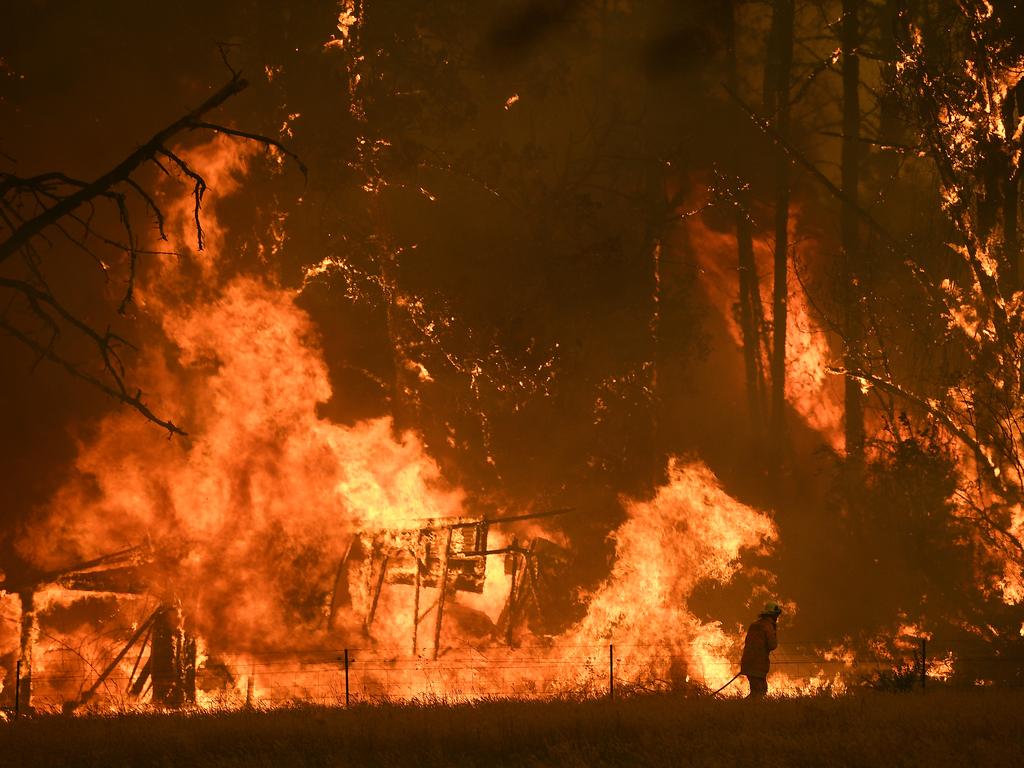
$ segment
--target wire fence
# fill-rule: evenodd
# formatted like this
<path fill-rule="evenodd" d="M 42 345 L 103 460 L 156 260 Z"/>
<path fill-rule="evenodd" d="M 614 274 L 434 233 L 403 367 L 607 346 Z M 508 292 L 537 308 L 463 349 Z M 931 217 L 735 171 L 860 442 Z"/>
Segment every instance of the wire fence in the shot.
<path fill-rule="evenodd" d="M 202 658 L 189 674 L 197 705 L 215 707 L 254 705 L 276 706 L 301 703 L 335 706 L 384 700 L 467 700 L 487 698 L 597 698 L 670 691 L 706 694 L 720 687 L 738 672 L 738 659 L 724 658 L 699 645 L 612 644 L 608 645 L 555 645 L 515 649 L 503 646 L 446 649 L 435 657 L 432 647 L 415 655 L 381 647 L 274 651 Z M 1024 656 L 966 655 L 912 648 L 894 654 L 820 650 L 830 643 L 810 641 L 784 642 L 772 655 L 768 686 L 775 693 L 796 695 L 824 691 L 840 692 L 861 685 L 897 689 L 931 686 L 1024 685 Z M 83 701 L 86 691 L 92 707 L 130 707 L 153 703 L 153 677 L 145 679 L 143 659 L 127 659 L 103 676 L 100 663 L 88 661 L 66 648 L 47 653 L 31 677 L 33 707 L 55 709 L 70 701 Z M 746 685 L 741 679 L 726 695 L 742 695 Z"/>

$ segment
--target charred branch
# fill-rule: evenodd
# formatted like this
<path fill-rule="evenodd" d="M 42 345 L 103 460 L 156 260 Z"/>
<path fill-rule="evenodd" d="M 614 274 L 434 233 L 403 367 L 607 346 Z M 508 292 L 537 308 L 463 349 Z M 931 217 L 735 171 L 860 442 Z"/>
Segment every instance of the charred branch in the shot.
<path fill-rule="evenodd" d="M 89 183 L 76 182 L 77 190 L 18 227 L 0 246 L 0 263 L 19 251 L 36 236 L 81 206 L 99 197 L 111 197 L 116 186 L 124 182 L 143 165 L 153 159 L 171 139 L 184 131 L 191 129 L 203 116 L 246 88 L 249 82 L 239 76 L 235 76 L 198 107 L 156 133 L 149 140 L 111 169 Z M 62 174 L 52 173 L 42 177 L 62 179 Z M 0 184 L 14 180 L 2 179 Z"/>
<path fill-rule="evenodd" d="M 2 276 L 0 286 L 22 297 L 31 316 L 45 329 L 41 336 L 13 318 L 9 308 L 0 317 L 0 327 L 37 355 L 37 361 L 48 360 L 109 396 L 135 409 L 143 416 L 172 434 L 186 434 L 168 418 L 160 417 L 143 402 L 141 389 L 128 386 L 126 368 L 119 351 L 133 346 L 111 330 L 100 331 L 74 311 L 51 290 L 43 274 L 43 261 L 33 241 L 46 240 L 46 230 L 56 230 L 72 245 L 89 256 L 106 277 L 110 268 L 89 244 L 90 239 L 128 254 L 126 286 L 117 311 L 124 316 L 133 301 L 139 256 L 158 252 L 140 249 L 128 205 L 128 195 L 135 195 L 153 217 L 158 238 L 166 242 L 165 216 L 155 197 L 132 176 L 149 162 L 170 176 L 166 160 L 192 183 L 197 249 L 205 248 L 200 208 L 208 185 L 201 172 L 168 146 L 184 133 L 197 130 L 212 131 L 262 144 L 294 160 L 305 176 L 308 170 L 295 154 L 274 138 L 206 121 L 205 116 L 248 86 L 247 81 L 234 71 L 231 79 L 200 105 L 154 134 L 150 139 L 109 170 L 90 182 L 57 171 L 24 178 L 10 173 L 0 174 L 0 220 L 9 233 L 0 244 L 0 266 L 18 254 L 33 278 L 29 281 Z M 58 342 L 64 329 L 86 336 L 102 366 L 96 374 L 83 368 L 59 348 Z M 97 201 L 104 201 L 115 209 L 124 237 L 124 242 L 100 231 L 93 224 Z M 23 215 L 20 209 L 27 199 L 32 215 Z"/>
<path fill-rule="evenodd" d="M 139 626 L 130 638 L 110 662 L 100 673 L 92 685 L 86 689 L 77 701 L 71 702 L 66 706 L 66 710 L 70 712 L 88 703 L 107 679 L 117 668 L 123 658 L 139 640 L 148 634 L 164 608 L 160 608 Z"/>
<path fill-rule="evenodd" d="M 194 120 L 189 127 L 193 129 L 205 129 L 215 132 L 259 143 L 271 148 L 292 159 L 296 164 L 304 176 L 308 178 L 308 169 L 298 156 L 279 141 L 265 135 L 230 128 L 219 124 Z"/>
<path fill-rule="evenodd" d="M 171 421 L 157 416 L 143 401 L 141 388 L 131 392 L 125 384 L 125 370 L 118 353 L 119 346 L 131 346 L 125 339 L 108 331 L 102 334 L 98 332 L 58 304 L 51 294 L 23 281 L 0 278 L 0 285 L 17 291 L 25 297 L 34 314 L 50 328 L 51 336 L 48 344 L 41 343 L 14 325 L 4 317 L 0 317 L 0 328 L 32 350 L 42 359 L 48 360 L 60 366 L 73 376 L 93 386 L 112 398 L 133 408 L 150 421 L 167 430 L 169 434 L 188 434 Z M 113 382 L 113 386 L 102 378 L 84 370 L 57 352 L 54 347 L 60 329 L 52 315 L 47 312 L 44 306 L 52 308 L 60 318 L 92 340 L 102 364 L 105 377 Z"/>

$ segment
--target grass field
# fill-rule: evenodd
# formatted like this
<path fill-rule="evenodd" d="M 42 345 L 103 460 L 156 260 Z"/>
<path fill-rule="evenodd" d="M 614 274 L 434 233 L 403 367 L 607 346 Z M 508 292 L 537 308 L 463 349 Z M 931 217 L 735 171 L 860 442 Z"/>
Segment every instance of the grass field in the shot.
<path fill-rule="evenodd" d="M 379 705 L 354 707 L 349 710 L 310 708 L 206 714 L 139 715 L 70 718 L 51 716 L 0 725 L 0 766 L 36 767 L 53 766 L 276 766 L 522 766 L 929 766 L 1017 766 L 1024 754 L 1024 689 L 982 689 L 901 694 L 870 692 L 835 699 L 817 698 L 757 702 L 649 697 L 612 702 L 524 702 L 494 701 L 452 706 Z"/>

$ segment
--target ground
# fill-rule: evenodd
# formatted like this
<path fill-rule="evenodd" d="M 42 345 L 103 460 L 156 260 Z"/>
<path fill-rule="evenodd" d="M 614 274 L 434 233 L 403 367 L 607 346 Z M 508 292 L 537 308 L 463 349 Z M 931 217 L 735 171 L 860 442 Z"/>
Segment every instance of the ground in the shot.
<path fill-rule="evenodd" d="M 613 702 L 525 702 L 491 701 L 468 705 L 360 705 L 347 710 L 306 707 L 272 711 L 64 718 L 56 715 L 0 725 L 0 766 L 214 766 L 221 767 L 362 766 L 614 766 L 1002 766 L 1018 765 L 1024 750 L 1024 689 L 907 692 L 903 693 L 864 693 L 838 698 L 747 701 L 646 697 Z"/>

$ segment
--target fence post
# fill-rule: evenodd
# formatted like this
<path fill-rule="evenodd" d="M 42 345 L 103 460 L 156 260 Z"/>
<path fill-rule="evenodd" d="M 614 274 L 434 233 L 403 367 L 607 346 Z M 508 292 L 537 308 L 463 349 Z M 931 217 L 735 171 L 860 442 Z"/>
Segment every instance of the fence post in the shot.
<path fill-rule="evenodd" d="M 346 647 L 344 651 L 344 667 L 345 689 L 345 707 L 349 708 L 349 651 Z"/>
<path fill-rule="evenodd" d="M 22 662 L 19 658 L 16 663 L 15 699 L 15 719 L 20 718 L 20 700 L 21 678 L 21 672 Z"/>
<path fill-rule="evenodd" d="M 614 648 L 613 644 L 609 644 L 609 699 L 614 701 Z"/>
<path fill-rule="evenodd" d="M 920 654 L 921 662 L 921 668 L 920 672 L 921 676 L 921 688 L 924 689 L 926 684 L 927 673 L 926 650 L 927 638 L 923 636 L 920 638 L 921 648 Z"/>
<path fill-rule="evenodd" d="M 255 661 L 250 658 L 250 667 L 246 682 L 246 687 L 245 708 L 250 709 L 253 707 L 254 689 Z"/>

